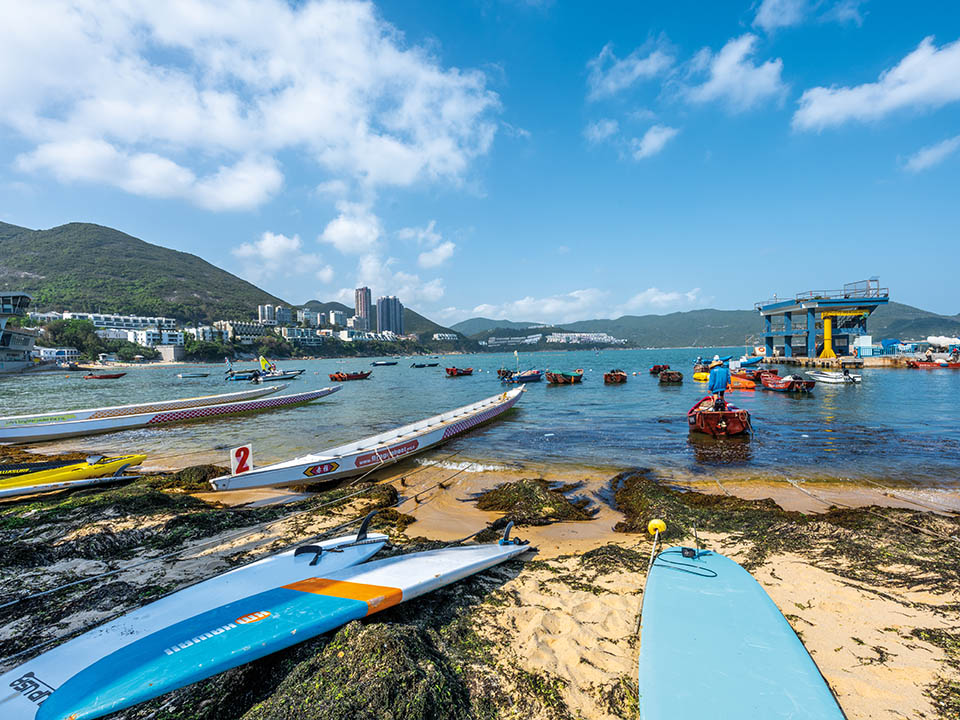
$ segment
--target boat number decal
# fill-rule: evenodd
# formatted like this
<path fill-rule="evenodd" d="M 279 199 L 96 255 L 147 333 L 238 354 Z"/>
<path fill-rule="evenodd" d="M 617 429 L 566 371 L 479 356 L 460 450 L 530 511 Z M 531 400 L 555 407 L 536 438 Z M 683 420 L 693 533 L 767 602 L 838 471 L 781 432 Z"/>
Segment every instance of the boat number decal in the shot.
<path fill-rule="evenodd" d="M 55 688 L 37 678 L 33 672 L 28 672 L 11 682 L 9 686 L 17 692 L 25 696 L 27 699 L 40 705 L 52 694 Z"/>
<path fill-rule="evenodd" d="M 252 469 L 252 447 L 250 444 L 238 447 L 231 450 L 231 474 L 236 475 L 248 472 Z"/>
<path fill-rule="evenodd" d="M 373 464 L 387 461 L 414 451 L 419 447 L 419 443 L 416 439 L 390 448 L 385 448 L 374 452 L 359 456 L 355 462 L 355 466 L 359 468 Z"/>
<path fill-rule="evenodd" d="M 165 655 L 173 655 L 178 652 L 228 631 L 235 629 L 240 625 L 244 625 L 254 623 L 264 619 L 272 614 L 268 611 L 258 611 L 238 618 L 233 622 L 224 625 L 185 641 L 164 649 Z"/>
<path fill-rule="evenodd" d="M 304 476 L 311 477 L 329 473 L 339 469 L 339 464 L 335 462 L 330 462 L 308 467 L 303 471 Z"/>

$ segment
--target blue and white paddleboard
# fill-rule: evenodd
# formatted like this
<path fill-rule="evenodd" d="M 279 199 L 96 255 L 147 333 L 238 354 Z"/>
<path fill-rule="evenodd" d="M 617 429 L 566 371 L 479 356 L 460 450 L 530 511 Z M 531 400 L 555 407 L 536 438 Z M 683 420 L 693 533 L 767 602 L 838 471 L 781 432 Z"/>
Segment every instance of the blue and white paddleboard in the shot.
<path fill-rule="evenodd" d="M 257 593 L 231 598 L 213 608 L 195 612 L 150 634 L 141 634 L 134 640 L 83 663 L 74 663 L 69 672 L 52 677 L 49 663 L 37 673 L 34 660 L 0 679 L 15 691 L 16 714 L 13 701 L 0 700 L 0 716 L 7 720 L 84 720 L 112 713 L 283 649 L 494 566 L 528 550 L 528 546 L 510 543 L 457 547 L 399 556 L 328 572 L 292 582 L 282 581 Z M 45 683 L 52 691 L 39 705 L 29 699 L 29 691 L 22 688 L 27 673 Z"/>
<path fill-rule="evenodd" d="M 765 720 L 796 719 L 841 720 L 845 717 L 818 668 L 796 634 L 765 591 L 748 572 L 727 557 L 711 551 L 686 551 L 695 557 L 685 557 L 680 546 L 661 551 L 650 569 L 643 597 L 639 674 L 640 710 L 641 720 Z"/>
<path fill-rule="evenodd" d="M 11 720 L 94 717 L 134 704 L 266 654 L 246 645 L 244 630 L 260 617 L 234 608 L 247 607 L 246 601 L 281 587 L 302 583 L 365 561 L 383 547 L 388 536 L 378 533 L 365 533 L 369 517 L 357 535 L 340 537 L 275 555 L 185 588 L 74 638 L 0 676 L 0 719 Z M 181 660 L 181 652 L 212 643 L 226 654 L 214 665 L 187 668 Z M 136 677 L 120 698 L 110 689 L 117 680 Z M 80 686 L 88 689 L 81 703 L 71 689 Z M 149 669 L 134 665 L 149 658 Z"/>

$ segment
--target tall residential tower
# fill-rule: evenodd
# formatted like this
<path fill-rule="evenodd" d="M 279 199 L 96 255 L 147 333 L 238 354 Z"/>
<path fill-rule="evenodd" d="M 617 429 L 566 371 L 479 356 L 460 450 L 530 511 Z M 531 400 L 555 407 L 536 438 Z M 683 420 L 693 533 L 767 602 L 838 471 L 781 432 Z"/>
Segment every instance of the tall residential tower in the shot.
<path fill-rule="evenodd" d="M 391 331 L 398 335 L 404 335 L 403 320 L 403 307 L 397 296 L 386 296 L 378 298 L 377 303 L 377 322 L 378 332 L 382 332 Z"/>

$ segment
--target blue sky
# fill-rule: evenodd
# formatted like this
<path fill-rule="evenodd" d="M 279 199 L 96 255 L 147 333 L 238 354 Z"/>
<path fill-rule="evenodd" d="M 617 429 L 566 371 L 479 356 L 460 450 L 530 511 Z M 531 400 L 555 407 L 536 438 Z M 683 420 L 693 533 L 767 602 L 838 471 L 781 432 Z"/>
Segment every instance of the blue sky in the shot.
<path fill-rule="evenodd" d="M 352 301 L 352 287 L 365 283 L 446 324 L 475 315 L 555 322 L 706 307 L 749 308 L 755 300 L 879 275 L 896 300 L 944 313 L 958 313 L 956 269 L 960 264 L 960 8 L 947 4 L 838 0 L 765 0 L 758 2 L 587 3 L 508 0 L 353 2 L 43 2 L 11 4 L 0 32 L 0 220 L 40 229 L 76 220 L 107 224 L 154 243 L 199 255 L 296 304 L 311 299 Z"/>

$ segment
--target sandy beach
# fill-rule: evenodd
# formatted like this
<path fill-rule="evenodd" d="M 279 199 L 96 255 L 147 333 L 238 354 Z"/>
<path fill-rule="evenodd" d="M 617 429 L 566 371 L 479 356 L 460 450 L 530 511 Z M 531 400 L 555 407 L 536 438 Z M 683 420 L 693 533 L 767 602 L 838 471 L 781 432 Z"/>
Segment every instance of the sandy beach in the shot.
<path fill-rule="evenodd" d="M 39 651 L 38 642 L 55 642 L 177 588 L 308 539 L 378 506 L 396 552 L 439 546 L 514 518 L 517 534 L 536 548 L 516 561 L 289 650 L 118 714 L 125 718 L 292 718 L 281 709 L 305 701 L 309 678 L 330 671 L 332 648 L 366 642 L 399 643 L 398 668 L 423 666 L 422 652 L 429 652 L 431 669 L 377 678 L 374 691 L 361 674 L 342 676 L 343 691 L 369 703 L 401 695 L 411 681 L 421 709 L 435 701 L 421 674 L 442 673 L 450 717 L 637 718 L 636 665 L 641 648 L 636 631 L 651 541 L 644 529 L 650 516 L 665 518 L 667 544 L 692 544 L 696 524 L 702 545 L 723 552 L 747 567 L 765 588 L 805 643 L 849 718 L 954 718 L 960 697 L 960 597 L 955 556 L 960 520 L 954 512 L 917 507 L 931 498 L 868 486 L 820 483 L 810 490 L 782 482 L 688 481 L 647 470 L 529 466 L 430 460 L 384 470 L 374 483 L 318 492 L 298 489 L 211 493 L 204 480 L 218 471 L 208 466 L 169 475 L 153 475 L 124 487 L 64 493 L 1 505 L 0 593 L 6 600 L 114 570 L 117 574 L 1 610 L 0 651 L 5 668 Z M 375 717 L 336 706 L 316 717 Z M 270 677 L 255 694 L 241 688 L 251 677 Z M 960 503 L 958 493 L 937 493 L 940 504 Z M 478 505 L 507 501 L 510 510 L 483 510 Z M 357 496 L 329 506 L 323 503 L 360 491 Z M 401 717 L 434 717 L 423 709 Z"/>

